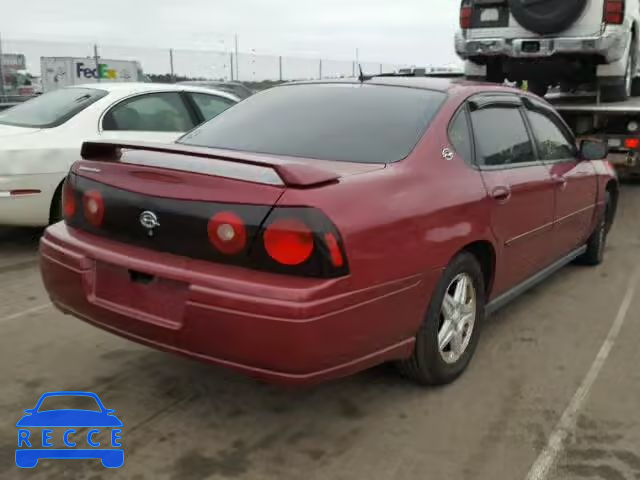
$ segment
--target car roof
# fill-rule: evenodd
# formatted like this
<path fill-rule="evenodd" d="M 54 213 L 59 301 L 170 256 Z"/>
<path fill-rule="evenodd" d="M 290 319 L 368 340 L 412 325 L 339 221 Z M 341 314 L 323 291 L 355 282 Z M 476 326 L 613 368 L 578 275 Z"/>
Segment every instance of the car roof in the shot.
<path fill-rule="evenodd" d="M 446 93 L 462 89 L 466 90 L 515 92 L 520 91 L 511 87 L 495 84 L 485 83 L 470 81 L 455 75 L 450 77 L 445 75 L 429 76 L 384 76 L 378 76 L 368 77 L 362 82 L 356 78 L 352 78 L 329 80 L 318 80 L 291 82 L 280 85 L 283 86 L 289 85 L 338 84 L 357 84 L 389 86 L 424 89 Z"/>
<path fill-rule="evenodd" d="M 110 93 L 114 93 L 124 97 L 134 93 L 157 92 L 170 92 L 174 91 L 179 92 L 185 91 L 201 93 L 215 94 L 222 97 L 228 98 L 237 102 L 239 98 L 229 92 L 208 88 L 182 84 L 149 83 L 137 82 L 103 82 L 99 83 L 85 84 L 71 86 L 65 88 L 85 88 L 106 91 Z"/>

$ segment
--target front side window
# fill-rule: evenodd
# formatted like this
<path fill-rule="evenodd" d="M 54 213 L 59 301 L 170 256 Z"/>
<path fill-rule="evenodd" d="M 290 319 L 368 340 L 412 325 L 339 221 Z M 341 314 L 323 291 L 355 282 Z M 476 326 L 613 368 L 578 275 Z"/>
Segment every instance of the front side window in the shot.
<path fill-rule="evenodd" d="M 535 160 L 533 146 L 528 134 L 523 118 L 518 108 L 497 106 L 485 108 L 471 112 L 473 128 L 477 150 L 478 164 L 486 166 L 508 166 L 531 162 Z"/>
<path fill-rule="evenodd" d="M 39 96 L 0 113 L 0 124 L 22 127 L 39 128 L 52 128 L 63 124 L 97 101 L 106 96 L 108 92 L 104 90 L 84 88 L 64 88 Z"/>
<path fill-rule="evenodd" d="M 107 113 L 103 120 L 103 129 L 111 131 L 137 131 L 160 132 L 185 132 L 193 128 L 195 124 L 180 94 L 176 92 L 167 92 L 141 95 L 124 101 L 118 104 Z"/>
<path fill-rule="evenodd" d="M 194 101 L 197 107 L 201 113 L 204 121 L 210 120 L 220 114 L 231 106 L 235 104 L 235 102 L 229 99 L 218 96 L 199 93 L 191 93 L 189 94 Z"/>
<path fill-rule="evenodd" d="M 566 136 L 555 123 L 554 121 L 547 116 L 537 111 L 528 111 L 527 114 L 535 137 L 536 137 L 540 159 L 544 161 L 554 161 L 572 159 L 576 158 L 576 150 L 574 142 L 570 140 Z"/>
<path fill-rule="evenodd" d="M 270 89 L 248 98 L 183 137 L 178 143 L 216 148 L 304 158 L 366 163 L 388 163 L 400 160 L 409 155 L 430 124 L 446 97 L 443 92 L 403 87 L 345 83 L 282 86 Z"/>

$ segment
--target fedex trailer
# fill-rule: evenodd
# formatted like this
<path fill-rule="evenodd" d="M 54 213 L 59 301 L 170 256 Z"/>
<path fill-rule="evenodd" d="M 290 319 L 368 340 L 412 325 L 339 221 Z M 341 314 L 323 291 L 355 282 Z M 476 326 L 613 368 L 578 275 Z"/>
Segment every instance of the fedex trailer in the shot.
<path fill-rule="evenodd" d="M 61 57 L 41 57 L 41 70 L 43 90 L 46 92 L 72 85 L 105 82 L 130 82 L 145 81 L 145 77 L 139 62 L 128 60 L 116 60 L 87 58 Z"/>

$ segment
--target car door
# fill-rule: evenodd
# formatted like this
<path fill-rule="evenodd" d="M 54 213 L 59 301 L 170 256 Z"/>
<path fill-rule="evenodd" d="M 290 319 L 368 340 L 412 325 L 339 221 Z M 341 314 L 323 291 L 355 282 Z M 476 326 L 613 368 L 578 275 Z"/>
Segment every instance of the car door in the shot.
<path fill-rule="evenodd" d="M 173 91 L 171 92 L 156 92 L 137 95 L 126 99 L 111 107 L 103 116 L 101 120 L 100 136 L 105 139 L 114 140 L 146 141 L 150 142 L 171 143 L 201 122 L 198 114 L 185 99 L 180 92 Z"/>
<path fill-rule="evenodd" d="M 476 152 L 475 161 L 484 182 L 489 197 L 491 216 L 491 227 L 497 241 L 498 254 L 496 268 L 495 293 L 499 294 L 523 281 L 549 264 L 553 255 L 549 237 L 553 226 L 554 204 L 554 187 L 547 168 L 536 159 L 535 147 L 526 125 L 521 99 L 515 95 L 506 94 L 502 95 L 484 95 L 473 97 L 468 104 Z"/>
<path fill-rule="evenodd" d="M 556 256 L 560 257 L 583 245 L 589 235 L 596 206 L 597 180 L 595 169 L 591 162 L 579 160 L 574 136 L 558 115 L 546 105 L 532 100 L 527 100 L 526 114 L 537 145 L 539 157 L 548 170 L 554 183 L 555 209 L 553 235 L 553 243 L 557 248 Z"/>

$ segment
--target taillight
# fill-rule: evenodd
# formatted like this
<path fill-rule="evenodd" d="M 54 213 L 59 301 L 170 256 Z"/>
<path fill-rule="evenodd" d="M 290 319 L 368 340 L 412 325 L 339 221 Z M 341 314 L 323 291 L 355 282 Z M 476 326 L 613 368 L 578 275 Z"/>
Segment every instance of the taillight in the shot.
<path fill-rule="evenodd" d="M 311 256 L 314 249 L 314 240 L 312 232 L 308 226 L 298 219 L 282 219 L 274 222 L 267 227 L 263 237 L 265 250 L 271 258 L 280 264 L 290 266 L 300 265 L 308 260 Z"/>
<path fill-rule="evenodd" d="M 236 214 L 231 212 L 222 212 L 215 215 L 209 220 L 208 227 L 208 237 L 213 246 L 220 252 L 227 255 L 234 255 L 239 253 L 245 249 L 247 242 L 247 233 L 245 224 L 241 218 Z"/>
<path fill-rule="evenodd" d="M 461 6 L 460 15 L 460 25 L 461 29 L 465 30 L 471 28 L 472 20 L 472 14 L 473 10 L 472 7 L 468 1 L 464 1 Z"/>
<path fill-rule="evenodd" d="M 619 25 L 624 23 L 625 4 L 625 0 L 605 0 L 603 18 L 604 23 L 608 24 Z"/>
<path fill-rule="evenodd" d="M 306 207 L 275 207 L 265 221 L 251 250 L 252 260 L 261 268 L 280 273 L 311 277 L 332 278 L 348 274 L 349 270 L 341 235 L 333 223 L 318 209 Z"/>
<path fill-rule="evenodd" d="M 75 193 L 73 189 L 68 180 L 66 180 L 63 186 L 62 203 L 63 214 L 65 219 L 69 219 L 73 217 L 76 212 L 76 204 Z"/>
<path fill-rule="evenodd" d="M 637 149 L 640 145 L 640 139 L 636 138 L 627 138 L 624 143 L 625 147 L 629 149 Z"/>
<path fill-rule="evenodd" d="M 83 198 L 83 209 L 85 218 L 89 224 L 95 227 L 101 227 L 103 220 L 105 211 L 103 198 L 100 192 L 96 190 L 91 190 L 84 193 Z"/>

